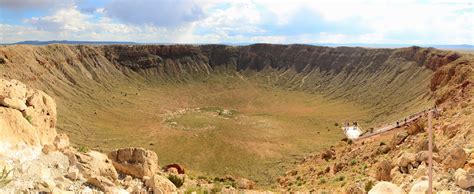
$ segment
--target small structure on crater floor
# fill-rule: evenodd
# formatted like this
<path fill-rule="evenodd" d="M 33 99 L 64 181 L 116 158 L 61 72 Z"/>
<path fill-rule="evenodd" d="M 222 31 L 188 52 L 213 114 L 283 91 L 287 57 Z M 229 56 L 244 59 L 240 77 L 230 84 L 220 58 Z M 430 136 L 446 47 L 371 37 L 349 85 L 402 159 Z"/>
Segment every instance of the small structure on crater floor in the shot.
<path fill-rule="evenodd" d="M 357 122 L 353 122 L 353 123 L 351 126 L 350 124 L 346 122 L 343 126 L 342 129 L 344 132 L 347 138 L 352 139 L 357 139 L 362 133 L 362 131 L 360 127 Z"/>

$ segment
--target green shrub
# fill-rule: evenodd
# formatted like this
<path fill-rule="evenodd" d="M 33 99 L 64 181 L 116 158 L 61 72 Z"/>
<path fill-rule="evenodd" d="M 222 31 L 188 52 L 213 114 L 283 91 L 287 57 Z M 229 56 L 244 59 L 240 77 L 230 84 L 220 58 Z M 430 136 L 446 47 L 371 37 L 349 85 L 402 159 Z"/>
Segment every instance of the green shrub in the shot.
<path fill-rule="evenodd" d="M 31 125 L 32 123 L 32 117 L 30 116 L 26 116 L 25 118 Z"/>
<path fill-rule="evenodd" d="M 180 188 L 183 184 L 185 180 L 184 176 L 183 178 L 182 178 L 176 175 L 169 175 L 168 178 L 177 188 Z"/>
<path fill-rule="evenodd" d="M 86 153 L 90 150 L 88 148 L 84 146 L 80 146 L 78 149 L 79 152 L 84 153 Z"/>
<path fill-rule="evenodd" d="M 340 126 L 339 125 L 336 121 L 334 125 L 336 126 Z"/>
<path fill-rule="evenodd" d="M 7 171 L 6 167 L 4 167 L 1 174 L 0 175 L 0 188 L 4 187 L 9 184 L 9 183 L 13 180 L 8 178 L 9 174 L 13 171 L 11 170 Z"/>
<path fill-rule="evenodd" d="M 319 184 L 323 184 L 327 182 L 325 178 L 321 178 L 319 181 Z"/>
<path fill-rule="evenodd" d="M 341 176 L 336 177 L 334 180 L 335 182 L 339 182 L 344 180 L 345 178 L 345 177 L 341 175 Z"/>
<path fill-rule="evenodd" d="M 358 161 L 354 159 L 353 158 L 350 162 L 350 165 L 355 165 Z"/>
<path fill-rule="evenodd" d="M 366 168 L 367 170 L 367 164 L 363 163 L 361 166 L 361 170 L 364 171 Z"/>
<path fill-rule="evenodd" d="M 365 185 L 365 191 L 367 192 L 371 190 L 374 184 L 375 183 L 371 180 L 369 180 Z"/>

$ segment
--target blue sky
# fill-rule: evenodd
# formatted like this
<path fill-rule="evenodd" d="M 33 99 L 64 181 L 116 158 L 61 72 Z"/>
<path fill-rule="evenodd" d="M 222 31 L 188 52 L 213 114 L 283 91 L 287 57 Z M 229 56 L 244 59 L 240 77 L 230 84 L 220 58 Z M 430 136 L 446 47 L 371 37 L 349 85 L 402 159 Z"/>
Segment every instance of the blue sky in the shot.
<path fill-rule="evenodd" d="M 371 0 L 350 1 L 336 0 L 233 0 L 72 0 L 0 0 L 0 43 L 9 43 L 27 40 L 80 40 L 113 41 L 130 41 L 146 43 L 254 43 L 258 42 L 275 43 L 333 43 L 408 44 L 474 44 L 474 0 L 460 1 L 455 0 L 445 1 L 434 0 L 430 1 L 399 0 L 395 1 Z"/>

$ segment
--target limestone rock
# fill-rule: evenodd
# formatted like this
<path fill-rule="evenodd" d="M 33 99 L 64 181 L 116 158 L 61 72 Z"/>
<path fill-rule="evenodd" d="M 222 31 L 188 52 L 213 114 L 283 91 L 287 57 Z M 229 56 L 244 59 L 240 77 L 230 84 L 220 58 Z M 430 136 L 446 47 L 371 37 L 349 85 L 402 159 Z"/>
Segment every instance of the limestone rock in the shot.
<path fill-rule="evenodd" d="M 416 182 L 418 183 L 414 184 L 410 190 L 409 194 L 423 194 L 428 192 L 429 186 L 429 182 L 425 180 L 424 181 Z"/>
<path fill-rule="evenodd" d="M 405 192 L 401 188 L 396 185 L 392 183 L 383 181 L 376 184 L 368 193 L 369 194 L 404 194 Z"/>
<path fill-rule="evenodd" d="M 25 100 L 17 99 L 5 98 L 1 99 L 0 97 L 0 104 L 9 108 L 16 109 L 22 111 L 23 111 L 28 108 L 27 107 L 25 103 Z"/>
<path fill-rule="evenodd" d="M 76 180 L 80 178 L 79 170 L 76 168 L 78 167 L 72 166 L 70 167 L 69 167 L 66 177 L 72 180 Z"/>
<path fill-rule="evenodd" d="M 94 151 L 90 151 L 87 153 L 74 153 L 77 160 L 77 164 L 76 165 L 79 170 L 84 177 L 84 178 L 88 179 L 92 177 L 104 177 L 108 179 L 112 182 L 118 178 L 118 174 L 113 165 L 111 160 L 105 155 L 101 153 Z"/>
<path fill-rule="evenodd" d="M 421 124 L 417 122 L 414 123 L 408 127 L 407 131 L 408 135 L 412 135 L 422 132 L 424 130 L 422 124 Z"/>
<path fill-rule="evenodd" d="M 55 138 L 53 142 L 53 143 L 57 150 L 62 150 L 70 146 L 69 138 L 66 134 L 62 133 L 60 134 L 58 134 Z"/>
<path fill-rule="evenodd" d="M 382 145 L 378 147 L 376 151 L 376 154 L 380 155 L 381 154 L 385 154 L 389 152 L 390 151 L 390 147 L 387 145 Z"/>
<path fill-rule="evenodd" d="M 348 165 L 345 163 L 336 163 L 338 162 L 334 163 L 331 167 L 331 173 L 334 174 L 335 174 L 340 171 L 346 166 Z"/>
<path fill-rule="evenodd" d="M 91 184 L 99 188 L 103 191 L 107 193 L 111 193 L 114 189 L 115 185 L 111 180 L 104 177 L 98 176 L 92 176 L 87 179 L 87 183 Z"/>
<path fill-rule="evenodd" d="M 469 188 L 474 186 L 474 174 L 470 174 L 466 171 L 462 169 L 457 169 L 455 173 L 455 181 L 456 185 L 457 185 L 462 188 L 465 189 Z"/>
<path fill-rule="evenodd" d="M 443 161 L 444 166 L 448 169 L 451 168 L 455 169 L 460 168 L 462 168 L 466 162 L 467 156 L 467 155 L 463 149 L 459 146 L 456 146 L 452 148 L 446 151 L 445 150 L 446 157 Z"/>
<path fill-rule="evenodd" d="M 327 161 L 334 158 L 336 153 L 335 154 L 335 150 L 333 149 L 324 149 L 321 153 L 321 159 L 323 159 Z"/>
<path fill-rule="evenodd" d="M 378 180 L 386 181 L 390 181 L 391 179 L 390 173 L 392 168 L 392 167 L 389 161 L 384 160 L 379 162 L 378 162 L 376 166 L 376 177 L 374 177 Z"/>
<path fill-rule="evenodd" d="M 53 151 L 56 151 L 56 147 L 52 145 L 48 144 L 47 144 L 43 146 L 42 151 L 44 154 L 47 154 Z"/>
<path fill-rule="evenodd" d="M 236 180 L 235 184 L 238 189 L 254 189 L 255 187 L 255 182 L 244 178 L 240 178 Z"/>
<path fill-rule="evenodd" d="M 406 152 L 402 154 L 397 160 L 397 165 L 401 167 L 406 167 L 411 163 L 415 161 L 416 161 L 416 154 Z"/>
<path fill-rule="evenodd" d="M 419 140 L 416 145 L 416 152 L 424 151 L 428 151 L 429 149 L 429 140 L 425 138 L 423 138 Z M 435 143 L 433 142 L 432 146 L 433 152 L 437 152 L 439 151 Z"/>
<path fill-rule="evenodd" d="M 53 99 L 41 91 L 27 89 L 25 85 L 16 80 L 7 81 L 0 78 L 0 142 L 7 143 L 13 146 L 27 145 L 32 146 L 42 146 L 48 144 L 52 144 L 53 140 L 56 136 L 55 123 L 56 125 L 56 105 Z"/>
<path fill-rule="evenodd" d="M 165 193 L 176 192 L 177 190 L 176 186 L 167 178 L 157 174 L 156 174 L 145 182 L 145 184 L 148 187 L 155 193 Z"/>
<path fill-rule="evenodd" d="M 123 173 L 131 175 L 138 178 L 142 178 L 144 176 L 149 176 L 149 177 L 153 176 L 158 168 L 158 158 L 155 152 L 141 148 L 124 148 L 122 149 L 117 149 L 109 153 L 108 156 L 112 159 L 114 167 L 119 171 Z"/>
<path fill-rule="evenodd" d="M 40 135 L 40 139 L 43 145 L 47 143 L 52 144 L 57 134 L 55 128 L 57 120 L 56 117 L 57 113 L 56 112 L 56 104 L 53 99 L 42 91 L 34 91 L 32 95 L 28 97 L 27 102 L 28 108 L 25 112 L 25 118 L 30 116 L 31 120 L 31 124 L 37 128 L 38 128 Z"/>
<path fill-rule="evenodd" d="M 390 142 L 390 145 L 392 148 L 400 144 L 408 137 L 408 133 L 406 132 L 402 132 L 394 136 Z"/>
<path fill-rule="evenodd" d="M 24 144 L 34 146 L 40 146 L 39 131 L 26 120 L 23 116 L 19 110 L 2 107 L 0 107 L 0 142 L 7 143 L 14 145 L 19 145 Z"/>
<path fill-rule="evenodd" d="M 448 137 L 448 138 L 452 138 L 458 133 L 460 126 L 460 124 L 449 124 L 451 125 L 447 125 L 443 126 L 442 130 L 444 135 Z"/>
<path fill-rule="evenodd" d="M 13 80 L 7 81 L 9 80 L 0 79 L 0 105 L 2 105 L 8 108 L 10 108 L 22 111 L 26 109 L 26 99 L 28 90 L 26 86 L 24 84 L 17 80 Z"/>

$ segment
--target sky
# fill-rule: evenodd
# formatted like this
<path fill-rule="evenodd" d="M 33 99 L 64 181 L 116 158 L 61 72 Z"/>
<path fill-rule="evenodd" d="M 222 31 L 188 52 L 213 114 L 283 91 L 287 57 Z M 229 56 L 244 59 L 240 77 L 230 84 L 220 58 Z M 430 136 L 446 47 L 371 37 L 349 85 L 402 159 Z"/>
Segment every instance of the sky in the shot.
<path fill-rule="evenodd" d="M 352 43 L 383 44 L 474 44 L 474 0 L 395 0 L 391 1 L 379 0 L 211 0 L 7 0 L 0 0 L 0 43 L 11 43 L 28 40 L 130 41 L 142 43 L 277 43 L 285 44 L 294 43 L 333 43 L 337 44 Z"/>

